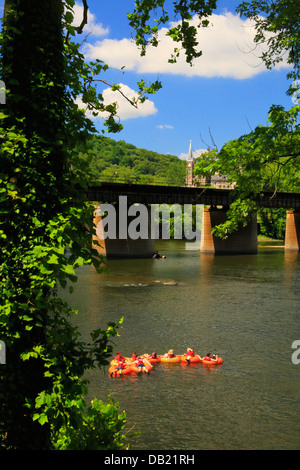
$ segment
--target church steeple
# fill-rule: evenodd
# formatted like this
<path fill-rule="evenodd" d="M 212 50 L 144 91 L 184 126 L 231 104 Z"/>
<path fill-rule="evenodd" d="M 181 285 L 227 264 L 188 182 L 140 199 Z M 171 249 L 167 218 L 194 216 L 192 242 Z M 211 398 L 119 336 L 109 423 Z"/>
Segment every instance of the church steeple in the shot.
<path fill-rule="evenodd" d="M 194 161 L 193 157 L 192 146 L 192 142 L 190 139 L 189 153 L 188 151 L 187 161 L 192 161 L 192 162 Z"/>
<path fill-rule="evenodd" d="M 193 185 L 193 180 L 194 180 L 193 176 L 193 172 L 194 162 L 192 148 L 192 141 L 190 141 L 189 151 L 186 160 L 186 185 Z"/>

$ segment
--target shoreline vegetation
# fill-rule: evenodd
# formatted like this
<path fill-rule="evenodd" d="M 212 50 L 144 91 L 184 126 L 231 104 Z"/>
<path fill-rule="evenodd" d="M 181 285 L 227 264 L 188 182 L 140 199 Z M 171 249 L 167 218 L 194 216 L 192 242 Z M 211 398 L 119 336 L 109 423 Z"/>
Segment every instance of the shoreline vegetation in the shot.
<path fill-rule="evenodd" d="M 285 240 L 283 239 L 279 239 L 268 237 L 264 235 L 258 235 L 257 238 L 258 243 L 258 247 L 279 248 L 284 248 L 285 244 Z"/>
<path fill-rule="evenodd" d="M 280 238 L 276 238 L 268 237 L 264 235 L 259 234 L 258 237 L 259 240 L 262 241 L 280 241 L 284 242 L 284 239 Z"/>

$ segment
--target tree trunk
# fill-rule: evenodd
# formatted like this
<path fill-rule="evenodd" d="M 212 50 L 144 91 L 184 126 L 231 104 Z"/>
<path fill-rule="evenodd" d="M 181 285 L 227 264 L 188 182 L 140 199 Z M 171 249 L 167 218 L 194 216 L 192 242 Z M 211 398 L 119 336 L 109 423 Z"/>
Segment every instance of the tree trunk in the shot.
<path fill-rule="evenodd" d="M 7 91 L 5 112 L 9 115 L 4 121 L 5 130 L 14 128 L 17 136 L 23 136 L 25 144 L 16 139 L 13 153 L 2 152 L 0 170 L 7 175 L 9 181 L 13 181 L 18 189 L 18 199 L 11 199 L 4 208 L 9 214 L 6 229 L 11 249 L 12 260 L 17 259 L 12 255 L 20 252 L 20 245 L 23 249 L 23 253 L 32 246 L 33 240 L 42 244 L 44 235 L 31 227 L 30 221 L 35 217 L 40 221 L 42 226 L 58 209 L 62 192 L 65 160 L 62 139 L 65 115 L 65 69 L 62 27 L 62 17 L 63 5 L 61 0 L 6 0 L 2 47 L 1 48 L 3 77 Z M 45 329 L 35 326 L 30 330 L 26 329 L 22 318 L 27 312 L 28 297 L 22 298 L 23 292 L 30 292 L 30 270 L 23 267 L 24 277 L 17 276 L 17 268 L 12 265 L 9 269 L 10 279 L 6 279 L 7 285 L 14 285 L 16 303 L 20 309 L 10 315 L 11 343 L 7 345 L 5 372 L 5 379 L 1 384 L 0 422 L 2 430 L 2 444 L 4 448 L 45 450 L 50 448 L 50 429 L 48 424 L 42 425 L 32 419 L 32 410 L 25 406 L 25 400 L 34 404 L 36 396 L 48 385 L 44 375 L 45 369 L 41 359 L 22 361 L 19 356 L 23 352 L 30 351 L 34 346 L 45 342 Z M 45 318 L 48 312 L 39 310 L 39 315 Z M 21 207 L 21 197 L 27 201 Z M 21 337 L 13 338 L 18 331 Z"/>

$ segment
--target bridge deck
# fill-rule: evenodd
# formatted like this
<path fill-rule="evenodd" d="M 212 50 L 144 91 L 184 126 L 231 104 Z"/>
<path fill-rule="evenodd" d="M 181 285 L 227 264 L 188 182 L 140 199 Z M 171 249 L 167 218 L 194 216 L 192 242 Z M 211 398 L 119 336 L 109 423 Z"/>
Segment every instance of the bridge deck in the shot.
<path fill-rule="evenodd" d="M 140 203 L 147 204 L 199 204 L 229 207 L 235 201 L 236 196 L 233 190 L 198 187 L 183 187 L 156 185 L 121 183 L 114 183 L 104 182 L 98 185 L 91 186 L 86 190 L 78 190 L 86 200 L 92 201 L 112 203 L 118 201 L 119 196 L 127 196 L 127 200 L 128 204 Z M 257 203 L 261 207 L 271 208 L 300 209 L 300 194 L 294 193 L 277 193 L 274 195 L 266 192 L 257 199 Z"/>

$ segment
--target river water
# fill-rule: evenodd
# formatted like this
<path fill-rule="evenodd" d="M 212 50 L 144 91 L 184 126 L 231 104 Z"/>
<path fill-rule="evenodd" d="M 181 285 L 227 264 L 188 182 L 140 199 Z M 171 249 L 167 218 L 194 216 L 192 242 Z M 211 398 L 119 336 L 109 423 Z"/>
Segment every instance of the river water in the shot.
<path fill-rule="evenodd" d="M 292 342 L 300 338 L 300 254 L 286 251 L 281 247 L 260 246 L 258 255 L 236 256 L 214 256 L 200 253 L 193 244 L 180 241 L 159 241 L 156 247 L 167 259 L 107 260 L 107 272 L 99 275 L 90 267 L 81 268 L 74 293 L 68 300 L 79 312 L 75 320 L 85 340 L 90 332 L 124 316 L 123 327 L 120 331 L 121 336 L 114 339 L 114 349 L 129 357 L 134 350 L 139 354 L 155 352 L 162 354 L 173 348 L 176 354 L 183 354 L 191 346 L 198 354 L 217 353 L 223 358 L 223 365 L 208 368 L 202 365 L 156 364 L 148 375 L 109 378 L 107 370 L 88 373 L 90 398 L 106 399 L 109 393 L 120 405 L 120 411 L 125 409 L 127 417 L 127 430 L 142 431 L 132 442 L 132 450 L 185 450 L 300 449 L 300 366 L 292 362 Z"/>

